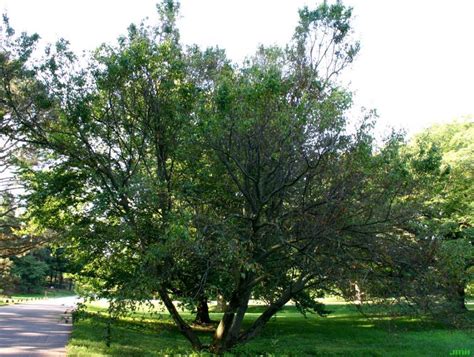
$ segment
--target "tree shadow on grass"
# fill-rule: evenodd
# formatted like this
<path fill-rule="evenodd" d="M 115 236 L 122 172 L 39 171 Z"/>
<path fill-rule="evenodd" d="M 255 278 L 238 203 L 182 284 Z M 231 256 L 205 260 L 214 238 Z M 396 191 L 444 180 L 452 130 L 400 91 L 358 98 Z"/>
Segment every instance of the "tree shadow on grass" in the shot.
<path fill-rule="evenodd" d="M 328 305 L 329 310 L 333 310 L 333 314 L 325 318 L 310 314 L 305 318 L 293 307 L 288 307 L 281 311 L 268 324 L 261 335 L 247 344 L 235 348 L 229 355 L 249 356 L 262 355 L 277 355 L 302 356 L 308 355 L 383 356 L 414 355 L 433 355 L 448 354 L 452 349 L 469 348 L 474 336 L 469 330 L 454 330 L 442 324 L 403 316 L 392 320 L 383 316 L 365 316 L 360 314 L 354 306 L 346 305 Z M 104 335 L 108 319 L 104 313 L 86 313 L 83 319 L 76 323 L 70 343 L 69 356 L 89 356 L 93 353 L 115 356 L 158 356 L 166 354 L 173 355 L 179 354 L 186 355 L 193 353 L 188 342 L 184 339 L 167 315 L 133 314 L 134 318 L 125 318 L 115 321 L 112 327 L 112 343 L 110 349 L 105 346 Z M 251 306 L 244 326 L 249 326 L 263 310 L 263 306 Z M 209 343 L 211 338 L 211 328 L 196 330 L 204 343 Z M 193 316 L 187 313 L 186 318 L 191 321 Z M 220 314 L 214 314 L 213 318 L 218 318 Z M 81 354 L 81 348 L 88 353 Z"/>

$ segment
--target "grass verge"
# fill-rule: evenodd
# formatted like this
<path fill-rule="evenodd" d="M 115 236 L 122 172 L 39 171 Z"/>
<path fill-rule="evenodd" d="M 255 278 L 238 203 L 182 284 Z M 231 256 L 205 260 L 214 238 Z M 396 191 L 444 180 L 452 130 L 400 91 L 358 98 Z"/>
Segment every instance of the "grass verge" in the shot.
<path fill-rule="evenodd" d="M 77 294 L 73 291 L 67 290 L 63 290 L 57 289 L 59 290 L 49 290 L 42 293 L 27 294 L 27 293 L 21 294 L 23 293 L 16 293 L 8 296 L 0 295 L 0 306 L 3 305 L 21 303 L 48 298 L 53 298 L 73 296 Z"/>
<path fill-rule="evenodd" d="M 454 351 L 469 351 L 469 355 L 474 356 L 474 327 L 462 329 L 452 329 L 437 323 L 414 318 L 402 317 L 392 320 L 382 317 L 364 317 L 352 305 L 328 305 L 332 313 L 326 318 L 310 315 L 305 318 L 293 307 L 287 307 L 268 323 L 261 336 L 244 345 L 238 347 L 226 355 L 253 356 L 447 356 Z M 75 324 L 68 347 L 68 356 L 159 356 L 194 355 L 187 342 L 180 334 L 167 314 L 161 313 L 150 314 L 143 312 L 134 313 L 115 322 L 112 326 L 111 332 L 112 342 L 110 347 L 106 346 L 104 341 L 107 319 L 105 307 L 89 306 L 84 318 Z M 245 321 L 247 325 L 258 317 L 263 307 L 251 307 Z M 199 333 L 204 342 L 210 342 L 210 332 L 202 328 Z M 211 314 L 212 319 L 218 320 L 221 314 Z M 191 321 L 193 315 L 185 313 L 184 317 Z M 470 311 L 470 317 L 474 319 L 474 311 Z M 206 356 L 206 352 L 195 355 Z"/>

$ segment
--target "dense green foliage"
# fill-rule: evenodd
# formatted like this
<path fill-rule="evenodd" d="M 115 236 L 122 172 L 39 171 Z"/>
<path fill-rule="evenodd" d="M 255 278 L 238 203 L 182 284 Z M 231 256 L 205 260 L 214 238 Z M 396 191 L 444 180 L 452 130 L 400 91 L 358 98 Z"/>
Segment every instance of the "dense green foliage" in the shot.
<path fill-rule="evenodd" d="M 11 273 L 14 278 L 18 280 L 16 284 L 21 292 L 34 293 L 41 292 L 45 284 L 45 279 L 48 268 L 47 264 L 42 261 L 37 259 L 34 255 L 29 254 L 21 258 L 15 258 L 13 261 L 13 265 Z"/>
<path fill-rule="evenodd" d="M 427 188 L 429 198 L 424 209 L 425 215 L 423 222 L 427 227 L 428 232 L 440 243 L 438 258 L 438 268 L 441 272 L 435 279 L 450 292 L 448 299 L 463 309 L 466 290 L 468 295 L 473 293 L 472 288 L 474 281 L 474 141 L 474 124 L 472 120 L 467 119 L 442 125 L 436 125 L 417 135 L 408 150 L 414 151 L 419 155 L 424 155 L 428 152 L 432 152 L 441 159 L 439 179 L 434 181 Z"/>
<path fill-rule="evenodd" d="M 431 150 L 436 151 L 441 157 L 442 164 L 440 168 L 442 172 L 442 179 L 437 186 L 432 186 L 432 195 L 430 204 L 433 208 L 433 217 L 442 223 L 438 225 L 441 234 L 448 239 L 468 238 L 472 240 L 474 236 L 474 204 L 472 198 L 474 194 L 474 122 L 467 119 L 447 124 L 434 126 L 419 134 L 415 139 L 421 152 Z"/>
<path fill-rule="evenodd" d="M 3 294 L 28 293 L 42 293 L 46 289 L 70 289 L 72 286 L 71 281 L 65 278 L 65 274 L 68 270 L 68 263 L 63 254 L 61 249 L 52 250 L 48 248 L 37 248 L 24 255 L 14 255 L 9 257 L 9 267 L 3 274 L 1 288 Z"/>

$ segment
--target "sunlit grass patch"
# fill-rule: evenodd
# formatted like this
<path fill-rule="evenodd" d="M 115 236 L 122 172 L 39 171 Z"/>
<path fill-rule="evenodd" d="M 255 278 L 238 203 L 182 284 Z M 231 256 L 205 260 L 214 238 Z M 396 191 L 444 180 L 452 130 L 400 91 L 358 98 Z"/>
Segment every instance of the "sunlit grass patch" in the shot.
<path fill-rule="evenodd" d="M 0 306 L 3 305 L 22 303 L 49 298 L 54 298 L 72 296 L 76 295 L 74 291 L 66 290 L 62 290 L 56 289 L 58 290 L 50 290 L 45 293 L 16 293 L 9 295 L 0 295 Z"/>

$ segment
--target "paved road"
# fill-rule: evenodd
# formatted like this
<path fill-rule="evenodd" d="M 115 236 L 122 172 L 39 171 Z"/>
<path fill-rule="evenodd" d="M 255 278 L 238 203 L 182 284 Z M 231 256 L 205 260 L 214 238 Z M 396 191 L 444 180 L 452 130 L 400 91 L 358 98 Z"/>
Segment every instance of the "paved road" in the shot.
<path fill-rule="evenodd" d="M 8 356 L 23 357 L 30 356 L 35 357 L 44 356 L 51 357 L 66 356 L 65 346 L 67 343 L 72 326 L 71 320 L 67 324 L 63 316 L 66 310 L 70 310 L 75 305 L 76 301 L 76 297 L 67 297 L 65 298 L 57 298 L 45 300 L 18 305 L 13 305 L 0 307 L 0 356 Z"/>

